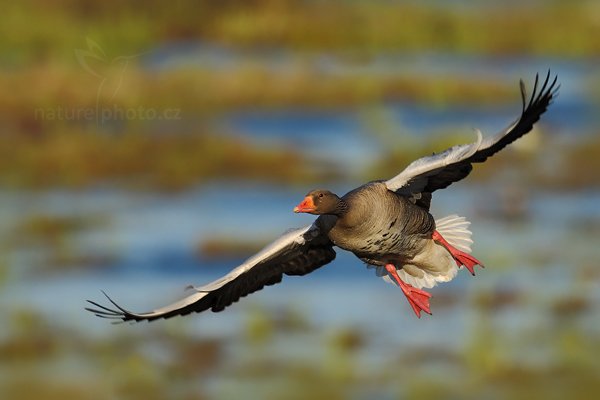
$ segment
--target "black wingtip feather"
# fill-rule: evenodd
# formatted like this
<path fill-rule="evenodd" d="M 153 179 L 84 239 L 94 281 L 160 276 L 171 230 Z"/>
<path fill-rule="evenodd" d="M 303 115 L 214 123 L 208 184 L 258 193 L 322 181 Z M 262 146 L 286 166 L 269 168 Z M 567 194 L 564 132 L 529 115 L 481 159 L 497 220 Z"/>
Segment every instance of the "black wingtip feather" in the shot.
<path fill-rule="evenodd" d="M 473 162 L 482 162 L 492 155 L 531 130 L 533 126 L 540 118 L 542 114 L 546 111 L 548 107 L 557 96 L 560 85 L 557 85 L 558 79 L 558 75 L 554 75 L 554 79 L 551 79 L 552 73 L 550 69 L 547 72 L 543 82 L 541 82 L 539 74 L 536 75 L 529 101 L 516 124 L 512 127 L 511 131 L 507 132 L 501 139 L 490 147 L 477 152 L 470 161 Z M 520 81 L 522 99 L 526 98 L 524 84 Z"/>
<path fill-rule="evenodd" d="M 526 108 L 527 109 L 529 109 L 532 105 L 536 96 L 538 84 L 539 82 L 539 75 L 540 74 L 536 73 L 534 84 L 529 102 Z"/>
<path fill-rule="evenodd" d="M 539 96 L 538 99 L 541 98 L 543 98 L 546 93 L 546 88 L 550 79 L 550 75 L 551 71 L 549 70 L 548 69 L 547 75 L 541 88 L 539 92 Z"/>
<path fill-rule="evenodd" d="M 120 306 L 114 301 L 103 291 L 101 291 L 111 304 L 112 304 L 117 308 L 114 309 L 107 307 L 96 302 L 91 300 L 87 300 L 87 302 L 97 308 L 88 307 L 83 308 L 96 316 L 105 319 L 118 320 L 113 322 L 113 324 L 121 323 L 125 321 L 132 320 L 138 320 L 132 313 L 125 309 Z"/>
<path fill-rule="evenodd" d="M 521 78 L 519 81 L 521 97 L 522 101 L 522 113 L 524 113 L 526 108 L 527 100 L 527 93 L 525 84 L 523 80 Z"/>
<path fill-rule="evenodd" d="M 519 81 L 522 104 L 522 112 L 518 120 L 513 123 L 507 130 L 493 137 L 495 141 L 489 142 L 483 147 L 481 147 L 469 157 L 448 165 L 427 176 L 420 175 L 412 179 L 420 185 L 418 190 L 425 191 L 431 193 L 436 190 L 446 188 L 451 184 L 465 178 L 471 170 L 463 167 L 475 163 L 481 163 L 514 141 L 531 131 L 534 125 L 546 111 L 548 107 L 556 98 L 560 87 L 557 74 L 551 80 L 552 72 L 548 69 L 544 82 L 540 82 L 540 75 L 536 74 L 532 92 L 529 97 L 523 80 Z M 412 184 L 408 183 L 404 190 Z"/>
<path fill-rule="evenodd" d="M 105 311 L 101 311 L 110 313 L 114 315 L 118 315 L 122 314 L 112 309 L 106 307 L 100 304 L 90 300 L 88 300 L 86 301 L 94 306 L 99 308 Z"/>
<path fill-rule="evenodd" d="M 120 315 L 118 314 L 111 313 L 91 308 L 85 308 L 85 310 L 86 310 L 93 313 L 98 316 L 108 317 L 115 318 L 120 318 Z"/>
<path fill-rule="evenodd" d="M 551 99 L 550 98 L 549 104 L 552 104 L 557 97 L 558 99 L 559 94 L 559 90 L 561 87 L 561 85 L 559 83 L 552 91 L 549 95 L 550 95 Z"/>
<path fill-rule="evenodd" d="M 131 312 L 125 309 L 120 306 L 114 301 L 103 291 L 102 292 L 104 295 L 109 301 L 111 303 L 119 310 L 125 315 L 130 315 L 131 313 Z"/>

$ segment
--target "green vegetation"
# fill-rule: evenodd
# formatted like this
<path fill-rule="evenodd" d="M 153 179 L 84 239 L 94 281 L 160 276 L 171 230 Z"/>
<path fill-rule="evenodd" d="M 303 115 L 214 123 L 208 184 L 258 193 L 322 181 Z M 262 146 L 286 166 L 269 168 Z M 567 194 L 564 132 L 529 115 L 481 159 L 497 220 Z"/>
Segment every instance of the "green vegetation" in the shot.
<path fill-rule="evenodd" d="M 78 65 L 36 67 L 24 68 L 18 71 L 0 71 L 0 83 L 8 90 L 0 95 L 3 108 L 10 112 L 11 119 L 34 119 L 38 123 L 60 120 L 61 114 L 49 115 L 49 111 L 61 107 L 65 119 L 80 120 L 90 116 L 79 110 L 91 108 L 90 114 L 95 117 L 96 107 L 103 109 L 155 108 L 159 110 L 177 108 L 182 114 L 173 114 L 173 120 L 193 116 L 207 116 L 243 108 L 259 108 L 274 109 L 294 107 L 335 109 L 341 107 L 354 107 L 399 100 L 436 105 L 459 104 L 497 104 L 515 100 L 516 82 L 504 83 L 479 77 L 440 77 L 420 75 L 360 73 L 344 74 L 315 70 L 311 63 L 299 61 L 284 69 L 276 70 L 265 64 L 252 65 L 248 60 L 225 70 L 199 67 L 193 70 L 178 68 L 150 73 L 141 69 L 134 59 L 124 72 L 109 68 L 101 72 L 115 81 L 112 88 L 109 81 L 100 92 L 100 104 L 95 104 L 102 79 L 95 77 Z M 33 87 L 36 91 L 20 92 L 23 87 Z"/>
<path fill-rule="evenodd" d="M 539 54 L 566 56 L 596 55 L 600 50 L 600 44 L 594 39 L 600 35 L 600 25 L 597 20 L 598 4 L 593 1 L 547 1 L 535 6 L 518 6 L 513 3 L 491 3 L 458 7 L 437 6 L 421 2 L 354 1 L 299 1 L 295 0 L 273 1 L 268 0 L 203 2 L 181 1 L 168 7 L 156 0 L 145 2 L 142 8 L 137 1 L 122 1 L 116 6 L 99 2 L 79 2 L 75 0 L 44 1 L 30 0 L 14 3 L 6 7 L 0 38 L 0 47 L 7 50 L 3 56 L 5 64 L 20 65 L 37 60 L 58 59 L 64 61 L 69 59 L 74 48 L 79 48 L 82 36 L 92 37 L 118 55 L 132 54 L 159 42 L 199 40 L 241 47 L 284 47 L 304 52 L 325 51 L 355 52 L 360 56 L 382 51 L 420 51 L 424 49 L 496 55 Z"/>
<path fill-rule="evenodd" d="M 34 273 L 64 273 L 69 269 L 92 268 L 103 267 L 115 262 L 116 256 L 115 249 L 101 248 L 93 252 L 89 249 L 78 246 L 75 240 L 77 236 L 96 230 L 108 227 L 111 219 L 107 216 L 99 216 L 90 217 L 81 215 L 32 214 L 23 217 L 12 231 L 10 237 L 4 241 L 5 250 L 9 253 L 13 251 L 17 252 L 21 251 L 26 252 L 33 250 L 37 252 L 39 256 L 29 262 L 29 266 Z M 8 266 L 0 265 L 1 270 Z"/>
<path fill-rule="evenodd" d="M 490 265 L 479 289 L 465 293 L 440 287 L 432 300 L 440 315 L 464 321 L 464 332 L 442 332 L 456 337 L 458 344 L 448 346 L 434 341 L 394 347 L 386 326 L 345 326 L 343 322 L 315 323 L 300 298 L 291 310 L 277 303 L 264 310 L 254 296 L 236 305 L 241 327 L 225 320 L 227 335 L 210 337 L 204 329 L 215 315 L 209 314 L 147 325 L 110 327 L 82 311 L 83 299 L 73 281 L 83 269 L 119 265 L 120 257 L 138 258 L 119 247 L 132 240 L 128 218 L 118 221 L 107 211 L 56 213 L 36 199 L 36 190 L 67 191 L 66 202 L 78 202 L 77 189 L 106 188 L 110 190 L 175 192 L 218 180 L 237 179 L 303 186 L 346 179 L 358 182 L 392 176 L 416 158 L 474 138 L 470 132 L 407 132 L 393 119 L 379 113 L 389 102 L 404 102 L 433 108 L 494 106 L 518 102 L 517 82 L 488 79 L 484 72 L 468 70 L 473 76 L 378 69 L 381 59 L 436 53 L 487 59 L 539 56 L 563 67 L 564 60 L 595 60 L 600 51 L 600 5 L 594 0 L 541 0 L 530 3 L 417 1 L 329 1 L 307 0 L 131 1 L 25 0 L 4 5 L 0 36 L 0 183 L 6 199 L 26 199 L 29 213 L 12 213 L 20 204 L 0 208 L 5 217 L 0 258 L 0 289 L 10 294 L 14 284 L 34 297 L 50 293 L 52 303 L 65 307 L 45 317 L 5 296 L 0 346 L 0 399 L 58 399 L 351 398 L 517 398 L 530 399 L 585 398 L 600 391 L 600 341 L 596 334 L 598 268 L 596 247 L 589 242 L 600 233 L 597 218 L 553 220 L 535 230 L 549 235 L 508 249 L 479 236 Z M 354 112 L 382 149 L 380 157 L 354 176 L 337 165 L 283 145 L 248 140 L 228 126 L 228 117 L 247 110 Z M 474 171 L 470 182 L 494 182 L 512 173 L 510 181 L 528 189 L 575 190 L 600 188 L 600 138 L 592 135 L 566 143 L 543 121 L 534 132 Z M 268 241 L 256 236 L 246 242 L 214 236 L 196 248 L 203 258 L 246 257 Z M 513 283 L 521 272 L 547 277 L 547 267 L 558 263 L 572 280 L 525 292 Z M 207 46 L 208 60 L 156 68 L 152 63 L 176 46 Z M 528 233 L 527 208 L 519 209 L 519 193 L 505 200 L 518 218 L 512 226 L 507 209 L 495 214 L 498 229 L 510 227 L 517 238 Z M 600 84 L 593 78 L 580 94 L 599 102 Z M 155 236 L 136 238 L 129 250 L 143 252 L 154 243 Z M 410 311 L 399 294 L 404 309 L 382 310 L 383 318 Z M 429 320 L 415 322 L 427 332 Z M 47 282 L 65 293 L 47 290 Z M 557 267 L 548 282 L 555 284 Z M 501 280 L 493 275 L 516 274 Z M 544 152 L 530 151 L 543 145 Z"/>
<path fill-rule="evenodd" d="M 361 328 L 340 327 L 325 332 L 298 317 L 297 311 L 285 310 L 275 313 L 255 308 L 246 319 L 247 326 L 232 337 L 198 339 L 183 319 L 170 321 L 168 325 L 136 327 L 113 327 L 119 333 L 101 339 L 51 326 L 52 322 L 28 311 L 13 313 L 4 323 L 14 334 L 0 341 L 0 363 L 3 375 L 0 391 L 5 398 L 34 398 L 59 399 L 67 395 L 83 399 L 121 398 L 130 399 L 261 397 L 266 398 L 346 398 L 362 394 L 372 397 L 397 397 L 415 399 L 503 397 L 536 399 L 561 398 L 583 399 L 600 390 L 600 384 L 596 378 L 600 368 L 596 355 L 600 353 L 600 342 L 597 337 L 581 335 L 572 326 L 577 323 L 577 315 L 571 316 L 568 324 L 557 314 L 550 321 L 551 329 L 522 331 L 513 336 L 488 309 L 482 309 L 471 322 L 473 327 L 465 338 L 466 346 L 447 348 L 433 344 L 386 350 L 385 360 L 372 361 L 364 358 L 365 353 L 384 345 Z M 311 345 L 305 352 L 280 354 L 272 348 L 283 340 L 305 341 Z M 523 354 L 536 353 L 538 357 L 524 360 Z M 535 305 L 538 312 L 545 313 L 543 306 Z"/>
<path fill-rule="evenodd" d="M 0 37 L 0 111 L 0 182 L 3 186 L 37 188 L 90 186 L 106 182 L 137 188 L 177 190 L 221 178 L 259 179 L 280 182 L 324 182 L 341 172 L 279 145 L 266 148 L 237 139 L 236 133 L 212 126 L 214 119 L 242 109 L 350 109 L 359 112 L 392 101 L 404 101 L 432 106 L 496 104 L 515 101 L 516 84 L 478 76 L 431 76 L 424 73 L 375 73 L 359 69 L 380 53 L 405 54 L 427 51 L 501 56 L 525 54 L 578 57 L 597 54 L 600 24 L 596 20 L 597 3 L 588 1 L 552 1 L 540 6 L 503 6 L 488 2 L 470 7 L 451 8 L 418 2 L 352 1 L 269 1 L 179 2 L 171 7 L 155 0 L 143 4 L 129 1 L 113 5 L 97 2 L 27 0 L 7 6 Z M 163 45 L 167 49 L 171 43 L 198 43 L 216 46 L 239 55 L 282 50 L 286 53 L 286 67 L 277 67 L 277 56 L 273 64 L 242 56 L 223 68 L 205 65 L 172 67 L 155 70 L 144 66 L 141 60 Z M 372 178 L 387 177 L 416 157 L 437 150 L 450 139 L 430 143 L 389 147 L 389 155 L 362 175 Z M 573 148 L 561 181 L 578 187 L 586 183 L 591 169 L 582 167 L 580 152 L 591 152 L 590 148 Z M 317 67 L 323 54 L 331 55 L 346 65 L 360 67 L 350 73 L 340 73 Z"/>
<path fill-rule="evenodd" d="M 561 169 L 556 174 L 552 180 L 548 175 L 545 180 L 551 186 L 554 182 L 555 187 L 569 188 L 573 189 L 591 187 L 600 187 L 600 176 L 595 172 L 600 170 L 600 157 L 597 156 L 600 154 L 600 133 L 590 140 L 580 142 L 571 146 L 571 151 L 564 153 L 560 165 Z"/>
<path fill-rule="evenodd" d="M 290 150 L 275 148 L 253 148 L 240 139 L 222 136 L 196 134 L 184 135 L 152 135 L 140 133 L 106 134 L 97 134 L 74 131 L 60 133 L 35 135 L 31 137 L 19 135 L 3 135 L 0 139 L 0 178 L 5 185 L 40 188 L 88 186 L 103 182 L 114 182 L 133 189 L 158 188 L 169 190 L 178 190 L 217 177 L 225 178 L 232 177 L 248 179 L 269 179 L 273 181 L 299 181 L 311 179 L 311 172 L 302 167 L 307 162 L 302 155 Z"/>
<path fill-rule="evenodd" d="M 246 258 L 255 253 L 271 241 L 266 238 L 259 240 L 255 238 L 249 241 L 241 239 L 236 240 L 232 238 L 224 237 L 211 237 L 198 244 L 197 252 L 199 257 L 205 261 L 208 261 L 216 259 L 221 260 L 229 258 L 237 260 Z"/>

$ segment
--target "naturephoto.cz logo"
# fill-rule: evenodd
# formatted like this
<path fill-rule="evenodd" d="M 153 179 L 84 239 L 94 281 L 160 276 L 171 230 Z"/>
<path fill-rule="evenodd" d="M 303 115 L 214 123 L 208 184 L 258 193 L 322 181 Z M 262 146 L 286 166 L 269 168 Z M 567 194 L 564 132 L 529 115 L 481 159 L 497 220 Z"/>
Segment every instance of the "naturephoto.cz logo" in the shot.
<path fill-rule="evenodd" d="M 123 107 L 113 102 L 122 87 L 126 71 L 130 63 L 144 53 L 127 56 L 121 56 L 115 57 L 111 60 L 100 46 L 90 38 L 86 38 L 88 49 L 75 49 L 75 56 L 80 66 L 86 71 L 97 78 L 99 83 L 96 89 L 95 107 L 70 108 L 61 106 L 45 108 L 35 108 L 35 120 L 62 121 L 94 121 L 99 124 L 103 124 L 112 121 L 143 120 L 181 120 L 181 110 L 177 108 L 170 108 L 160 109 L 142 106 L 132 107 Z M 112 105 L 105 105 L 112 102 Z"/>
<path fill-rule="evenodd" d="M 95 121 L 101 124 L 111 121 L 144 120 L 181 120 L 181 110 L 177 108 L 167 108 L 159 110 L 155 108 L 149 108 L 141 106 L 135 107 L 122 107 L 115 104 L 109 107 L 103 106 L 75 108 L 59 107 L 45 108 L 36 108 L 34 113 L 36 120 L 58 121 Z"/>

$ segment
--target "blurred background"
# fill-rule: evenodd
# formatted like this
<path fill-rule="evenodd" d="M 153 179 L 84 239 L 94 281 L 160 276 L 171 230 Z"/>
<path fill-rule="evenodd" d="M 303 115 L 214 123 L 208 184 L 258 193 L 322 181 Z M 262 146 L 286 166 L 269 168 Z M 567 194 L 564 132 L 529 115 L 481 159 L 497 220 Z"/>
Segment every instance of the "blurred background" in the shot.
<path fill-rule="evenodd" d="M 369 398 L 387 399 L 494 398 L 584 398 L 600 392 L 600 112 L 600 3 L 591 0 L 471 1 L 279 1 L 271 0 L 202 2 L 29 0 L 4 4 L 0 38 L 0 264 L 0 397 L 7 399 L 42 399 Z M 559 76 L 561 94 L 531 134 L 476 169 L 469 179 L 436 194 L 431 211 L 437 218 L 455 212 L 473 221 L 474 255 L 487 264 L 474 278 L 464 271 L 452 282 L 433 289 L 432 315 L 417 321 L 401 291 L 378 278 L 357 259 L 341 252 L 332 264 L 304 278 L 288 278 L 217 314 L 209 313 L 151 323 L 113 325 L 84 311 L 85 299 L 102 300 L 101 288 L 131 310 L 146 311 L 183 297 L 185 285 L 213 281 L 288 228 L 307 225 L 314 218 L 290 212 L 310 189 L 327 186 L 340 194 L 370 179 L 392 177 L 415 158 L 475 139 L 475 127 L 490 135 L 509 125 L 520 114 L 519 78 L 531 89 L 537 72 L 545 76 L 548 69 Z"/>

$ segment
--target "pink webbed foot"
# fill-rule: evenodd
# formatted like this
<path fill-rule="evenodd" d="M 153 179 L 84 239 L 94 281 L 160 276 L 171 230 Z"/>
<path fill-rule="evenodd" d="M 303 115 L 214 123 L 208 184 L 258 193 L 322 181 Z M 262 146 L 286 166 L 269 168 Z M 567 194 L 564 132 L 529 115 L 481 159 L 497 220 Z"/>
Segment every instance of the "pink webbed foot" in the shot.
<path fill-rule="evenodd" d="M 474 257 L 467 253 L 461 251 L 457 249 L 451 245 L 440 235 L 438 231 L 434 231 L 432 237 L 433 240 L 439 243 L 447 249 L 450 253 L 459 267 L 464 265 L 467 269 L 473 276 L 475 275 L 474 266 L 477 265 L 481 266 L 483 269 L 484 265 Z"/>
<path fill-rule="evenodd" d="M 421 316 L 421 310 L 431 315 L 429 300 L 431 298 L 431 294 L 423 290 L 416 288 L 409 284 L 404 282 L 398 275 L 395 266 L 391 264 L 387 264 L 385 268 L 396 281 L 402 290 L 416 315 L 419 319 Z"/>

